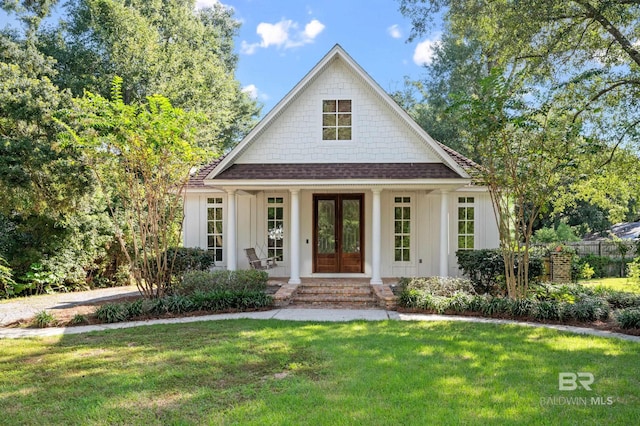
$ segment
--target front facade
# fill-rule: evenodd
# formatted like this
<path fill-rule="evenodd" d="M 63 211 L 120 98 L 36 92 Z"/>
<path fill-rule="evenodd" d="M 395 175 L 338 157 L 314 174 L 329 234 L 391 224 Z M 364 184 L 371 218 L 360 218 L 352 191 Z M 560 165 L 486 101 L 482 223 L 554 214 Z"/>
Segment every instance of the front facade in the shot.
<path fill-rule="evenodd" d="M 380 284 L 383 277 L 416 276 L 459 276 L 455 253 L 459 249 L 498 247 L 498 236 L 489 195 L 485 188 L 474 185 L 467 171 L 473 163 L 435 141 L 410 118 L 337 44 L 314 68 L 252 131 L 244 140 L 223 158 L 204 168 L 192 178 L 185 197 L 184 246 L 206 248 L 214 252 L 217 266 L 232 270 L 250 268 L 243 249 L 254 248 L 260 257 L 276 257 L 278 266 L 269 272 L 274 276 L 289 277 L 289 283 L 299 283 L 301 277 L 368 277 L 372 284 Z"/>

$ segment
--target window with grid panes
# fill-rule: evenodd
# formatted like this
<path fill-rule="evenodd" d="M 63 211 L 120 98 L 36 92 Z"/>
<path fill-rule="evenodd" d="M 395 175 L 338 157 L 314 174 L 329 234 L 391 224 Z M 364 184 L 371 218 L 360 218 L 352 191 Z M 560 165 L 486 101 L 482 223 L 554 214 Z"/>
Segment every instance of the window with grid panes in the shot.
<path fill-rule="evenodd" d="M 212 251 L 216 262 L 223 262 L 223 198 L 214 197 L 212 198 L 207 198 L 207 250 Z"/>
<path fill-rule="evenodd" d="M 283 232 L 284 226 L 284 201 L 282 197 L 268 197 L 267 202 L 267 223 L 268 239 L 267 241 L 268 257 L 274 257 L 279 261 L 283 261 L 283 248 L 284 236 Z"/>
<path fill-rule="evenodd" d="M 475 230 L 474 219 L 475 212 L 474 211 L 474 197 L 458 197 L 458 249 L 463 250 L 470 250 L 474 249 L 474 234 Z"/>
<path fill-rule="evenodd" d="M 411 219 L 411 201 L 410 197 L 394 197 L 394 260 L 398 262 L 409 262 L 411 257 L 410 249 Z"/>
<path fill-rule="evenodd" d="M 352 140 L 352 100 L 323 100 L 322 107 L 322 140 Z"/>

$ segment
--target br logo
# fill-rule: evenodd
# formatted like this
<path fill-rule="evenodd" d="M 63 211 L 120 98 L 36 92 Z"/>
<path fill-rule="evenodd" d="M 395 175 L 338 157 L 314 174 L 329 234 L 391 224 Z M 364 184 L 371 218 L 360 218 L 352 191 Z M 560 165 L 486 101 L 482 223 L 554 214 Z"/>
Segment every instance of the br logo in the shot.
<path fill-rule="evenodd" d="M 594 376 L 592 373 L 584 372 L 573 373 L 571 372 L 563 372 L 559 373 L 559 377 L 558 382 L 560 391 L 570 391 L 578 389 L 578 385 L 588 391 L 592 390 L 590 386 L 594 381 Z"/>

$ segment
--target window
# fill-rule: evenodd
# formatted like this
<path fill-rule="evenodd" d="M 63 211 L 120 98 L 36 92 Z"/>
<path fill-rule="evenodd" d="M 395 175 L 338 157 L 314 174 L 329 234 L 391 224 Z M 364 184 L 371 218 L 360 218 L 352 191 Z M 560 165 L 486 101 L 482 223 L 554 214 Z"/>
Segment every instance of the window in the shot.
<path fill-rule="evenodd" d="M 411 201 L 410 197 L 394 197 L 394 260 L 397 262 L 410 262 L 410 257 L 411 211 Z"/>
<path fill-rule="evenodd" d="M 267 241 L 268 257 L 274 257 L 279 261 L 283 261 L 283 245 L 284 237 L 283 233 L 284 219 L 284 201 L 282 197 L 268 197 L 267 202 L 267 223 L 268 239 Z"/>
<path fill-rule="evenodd" d="M 458 208 L 458 250 L 470 250 L 474 249 L 474 197 L 459 197 L 458 200 L 459 207 Z"/>
<path fill-rule="evenodd" d="M 223 262 L 223 198 L 207 198 L 207 250 L 212 251 L 216 262 Z"/>
<path fill-rule="evenodd" d="M 322 127 L 322 140 L 352 140 L 352 100 L 323 100 Z"/>

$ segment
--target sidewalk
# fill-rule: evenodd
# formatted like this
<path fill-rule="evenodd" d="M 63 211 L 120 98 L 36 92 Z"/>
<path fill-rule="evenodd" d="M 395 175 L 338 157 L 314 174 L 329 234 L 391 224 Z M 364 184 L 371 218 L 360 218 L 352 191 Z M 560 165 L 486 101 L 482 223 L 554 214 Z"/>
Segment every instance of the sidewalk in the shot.
<path fill-rule="evenodd" d="M 74 334 L 161 324 L 175 324 L 217 320 L 250 319 L 260 320 L 271 319 L 293 321 L 326 322 L 399 320 L 404 321 L 453 321 L 498 324 L 511 324 L 521 326 L 546 328 L 586 335 L 621 339 L 640 343 L 640 337 L 582 327 L 569 326 L 475 317 L 399 313 L 395 311 L 380 309 L 320 309 L 286 308 L 263 311 L 163 319 L 82 326 L 41 328 L 43 329 L 12 328 L 2 327 L 15 321 L 33 316 L 43 310 L 51 310 L 67 308 L 85 303 L 138 294 L 137 286 L 129 286 L 93 290 L 82 292 L 55 294 L 8 300 L 0 302 L 0 338 L 24 338 Z"/>
<path fill-rule="evenodd" d="M 205 321 L 243 319 L 263 320 L 268 319 L 295 321 L 324 322 L 337 322 L 363 320 L 368 321 L 399 320 L 404 321 L 453 321 L 498 324 L 512 324 L 520 326 L 537 327 L 552 329 L 579 334 L 621 339 L 640 343 L 640 336 L 633 336 L 588 328 L 561 325 L 543 324 L 496 319 L 455 316 L 415 314 L 407 314 L 379 309 L 356 310 L 287 308 L 267 311 L 226 314 L 219 314 L 203 316 L 137 321 L 98 325 L 36 329 L 0 328 L 0 338 L 21 338 L 51 336 L 83 333 L 161 324 L 178 324 Z"/>

